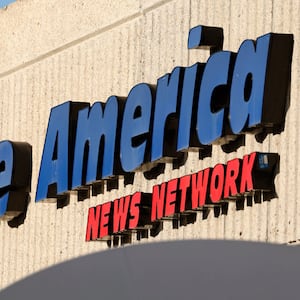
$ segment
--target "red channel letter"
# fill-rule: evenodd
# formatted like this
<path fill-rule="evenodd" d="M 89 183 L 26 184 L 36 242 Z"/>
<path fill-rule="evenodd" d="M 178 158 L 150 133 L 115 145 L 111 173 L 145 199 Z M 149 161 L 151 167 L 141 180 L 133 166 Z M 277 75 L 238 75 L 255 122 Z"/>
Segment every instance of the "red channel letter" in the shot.
<path fill-rule="evenodd" d="M 241 160 L 239 159 L 234 159 L 230 161 L 228 161 L 226 169 L 226 173 L 224 189 L 224 198 L 228 198 L 229 196 L 233 196 L 238 194 L 238 192 L 237 183 L 240 171 L 240 164 Z"/>
<path fill-rule="evenodd" d="M 223 189 L 224 183 L 224 165 L 222 164 L 217 164 L 213 169 L 211 177 L 210 192 L 210 196 L 211 200 L 213 203 L 217 203 L 221 200 L 222 196 Z"/>
<path fill-rule="evenodd" d="M 177 184 L 178 180 L 177 178 L 169 181 L 167 184 L 166 202 L 165 207 L 165 216 L 170 216 L 174 214 L 175 214 L 175 210 L 176 198 Z"/>
<path fill-rule="evenodd" d="M 114 202 L 114 210 L 113 227 L 113 231 L 114 233 L 125 230 L 128 213 L 129 206 L 130 200 L 130 196 L 126 196 L 119 199 L 116 199 Z"/>
<path fill-rule="evenodd" d="M 130 205 L 130 215 L 131 217 L 129 221 L 129 229 L 133 229 L 137 227 L 138 226 L 140 211 L 139 207 L 141 200 L 141 192 L 136 192 L 132 197 Z"/>
<path fill-rule="evenodd" d="M 100 232 L 99 237 L 101 238 L 105 236 L 109 235 L 110 212 L 111 206 L 111 202 L 107 202 L 107 203 L 102 204 L 101 214 L 100 223 Z"/>
<path fill-rule="evenodd" d="M 211 168 L 207 168 L 207 169 L 201 171 L 195 174 L 192 174 L 192 193 L 191 197 L 192 203 L 192 209 L 196 209 L 198 207 L 204 206 L 207 196 L 207 189 L 209 177 L 210 172 Z"/>
<path fill-rule="evenodd" d="M 96 206 L 98 207 L 93 207 L 89 208 L 88 214 L 88 218 L 86 234 L 86 241 L 95 240 L 97 239 L 99 231 L 99 225 L 100 217 L 101 205 Z"/>
<path fill-rule="evenodd" d="M 240 193 L 245 193 L 245 192 L 253 190 L 253 184 L 252 173 L 255 160 L 257 153 L 255 152 L 249 155 L 245 155 L 243 158 L 243 161 L 241 178 Z"/>
<path fill-rule="evenodd" d="M 186 203 L 187 189 L 190 187 L 191 175 L 187 175 L 180 178 L 179 188 L 181 192 L 180 205 L 180 212 L 181 212 L 185 211 Z"/>
<path fill-rule="evenodd" d="M 160 185 L 157 185 L 153 186 L 152 201 L 151 220 L 152 221 L 154 221 L 163 217 L 164 204 L 166 189 L 166 184 L 165 182 Z"/>

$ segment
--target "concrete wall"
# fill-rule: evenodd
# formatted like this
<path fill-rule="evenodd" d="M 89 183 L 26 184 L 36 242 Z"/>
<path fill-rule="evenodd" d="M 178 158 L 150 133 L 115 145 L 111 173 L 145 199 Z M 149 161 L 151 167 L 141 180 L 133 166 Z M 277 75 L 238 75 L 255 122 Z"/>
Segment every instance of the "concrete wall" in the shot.
<path fill-rule="evenodd" d="M 229 203 L 228 214 L 215 217 L 212 210 L 204 220 L 200 213 L 195 224 L 172 230 L 172 223 L 165 223 L 163 231 L 155 238 L 146 239 L 141 242 L 175 239 L 235 239 L 282 243 L 297 243 L 300 238 L 300 203 L 298 199 L 298 189 L 300 185 L 299 150 L 299 67 L 300 5 L 298 1 L 288 0 L 229 0 L 173 0 L 83 1 L 75 0 L 57 1 L 20 0 L 0 11 L 0 34 L 1 38 L 0 57 L 0 140 L 27 141 L 32 145 L 33 157 L 32 192 L 25 222 L 17 228 L 10 228 L 5 221 L 0 222 L 0 287 L 4 287 L 29 274 L 59 262 L 102 249 L 107 249 L 106 242 L 85 242 L 85 236 L 88 208 L 137 191 L 151 192 L 153 184 L 195 172 L 202 169 L 254 151 L 276 152 L 280 154 L 280 172 L 276 179 L 277 198 L 237 210 L 234 202 Z M 245 146 L 230 154 L 225 154 L 218 145 L 213 147 L 212 157 L 199 161 L 197 153 L 190 153 L 186 164 L 178 170 L 173 170 L 171 163 L 166 165 L 166 171 L 155 180 L 146 181 L 140 172 L 135 175 L 134 184 L 114 190 L 78 203 L 75 191 L 71 195 L 70 204 L 60 209 L 53 203 L 35 203 L 35 191 L 50 109 L 68 100 L 88 102 L 105 101 L 111 95 L 126 96 L 133 85 L 142 82 L 155 84 L 157 79 L 177 66 L 187 66 L 207 58 L 207 52 L 200 50 L 187 50 L 187 40 L 189 29 L 199 24 L 224 27 L 224 50 L 236 51 L 243 40 L 257 37 L 267 32 L 293 33 L 295 39 L 292 70 L 291 103 L 287 113 L 285 131 L 279 135 L 269 135 L 262 144 L 257 143 L 252 135 L 247 135 Z M 133 244 L 140 242 L 133 238 Z"/>

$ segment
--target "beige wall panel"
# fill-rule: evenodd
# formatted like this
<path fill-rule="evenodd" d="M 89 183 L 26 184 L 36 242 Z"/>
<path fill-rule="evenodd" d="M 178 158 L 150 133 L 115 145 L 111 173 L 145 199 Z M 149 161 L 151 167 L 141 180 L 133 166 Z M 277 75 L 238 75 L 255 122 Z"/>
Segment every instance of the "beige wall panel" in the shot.
<path fill-rule="evenodd" d="M 198 238 L 217 239 L 235 239 L 286 243 L 299 240 L 300 207 L 297 193 L 300 178 L 299 159 L 299 109 L 298 100 L 299 17 L 300 4 L 296 1 L 203 0 L 99 1 L 23 1 L 19 0 L 4 10 L 0 10 L 0 28 L 4 44 L 0 51 L 2 59 L 0 63 L 0 138 L 28 142 L 32 145 L 33 157 L 32 192 L 25 222 L 17 228 L 10 228 L 6 222 L 0 222 L 0 289 L 31 273 L 64 260 L 107 248 L 106 242 L 84 242 L 88 208 L 138 191 L 151 192 L 153 185 L 203 169 L 255 151 L 277 152 L 281 155 L 280 172 L 276 178 L 276 189 L 278 197 L 268 202 L 254 203 L 253 199 L 244 202 L 244 209 L 238 210 L 235 202 L 229 202 L 227 215 L 211 209 L 206 213 L 198 212 L 196 222 L 173 230 L 171 222 L 164 222 L 164 230 L 155 238 L 150 237 L 142 242 L 156 242 L 161 240 Z M 157 78 L 169 73 L 177 66 L 189 66 L 198 61 L 205 62 L 209 51 L 186 49 L 189 29 L 200 24 L 223 27 L 224 31 L 224 50 L 237 51 L 242 41 L 248 38 L 255 39 L 261 35 L 270 32 L 294 32 L 295 40 L 292 76 L 291 103 L 287 114 L 285 131 L 279 135 L 267 137 L 262 143 L 257 143 L 254 136 L 246 135 L 244 146 L 231 153 L 225 153 L 220 146 L 214 144 L 211 156 L 199 161 L 198 152 L 189 152 L 186 164 L 175 170 L 170 162 L 166 164 L 164 173 L 154 179 L 146 180 L 142 172 L 136 172 L 133 184 L 125 185 L 121 177 L 118 182 L 119 188 L 109 191 L 104 187 L 105 193 L 93 196 L 83 201 L 77 201 L 77 192 L 71 192 L 69 205 L 58 209 L 56 203 L 35 203 L 35 191 L 48 120 L 51 108 L 69 100 L 93 103 L 97 101 L 105 102 L 110 95 L 126 96 L 134 85 L 141 82 L 156 84 Z M 139 243 L 133 235 L 132 244 Z"/>
<path fill-rule="evenodd" d="M 274 1 L 273 17 L 272 22 L 272 29 L 276 32 L 286 32 L 294 34 L 294 48 L 292 68 L 290 103 L 286 118 L 285 130 L 282 134 L 270 137 L 270 145 L 271 151 L 277 152 L 281 155 L 280 172 L 277 178 L 277 184 L 278 200 L 270 203 L 269 232 L 270 240 L 278 242 L 294 242 L 299 240 L 299 216 L 300 212 L 299 203 L 299 197 L 298 193 L 299 189 L 299 124 L 299 68 L 299 14 L 300 6 L 298 1 Z"/>
<path fill-rule="evenodd" d="M 45 54 L 49 54 L 57 52 L 69 45 L 75 43 L 79 43 L 82 39 L 99 34 L 111 27 L 118 26 L 139 14 L 139 1 L 135 0 L 127 1 L 108 1 L 104 0 L 86 1 L 73 0 L 63 1 L 56 0 L 52 1 L 24 0 L 20 0 L 8 6 L 6 10 L 0 10 L 0 28 L 11 29 L 1 31 L 5 43 L 1 48 L 0 52 L 2 59 L 0 63 L 1 73 L 17 68 L 22 67 L 22 64 L 38 59 L 42 59 Z M 18 45 L 22 49 L 19 51 L 12 51 Z"/>

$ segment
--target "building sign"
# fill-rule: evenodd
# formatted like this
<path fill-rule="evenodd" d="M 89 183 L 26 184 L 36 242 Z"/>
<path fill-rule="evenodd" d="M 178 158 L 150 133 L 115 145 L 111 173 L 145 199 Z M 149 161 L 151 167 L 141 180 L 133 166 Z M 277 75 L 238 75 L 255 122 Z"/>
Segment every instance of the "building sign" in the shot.
<path fill-rule="evenodd" d="M 245 155 L 242 159 L 235 159 L 228 161 L 226 165 L 222 164 L 218 164 L 212 168 L 207 168 L 196 173 L 178 178 L 153 186 L 153 190 L 152 194 L 139 192 L 93 207 L 89 209 L 86 237 L 87 241 L 93 240 L 110 239 L 110 235 L 117 234 L 126 234 L 130 235 L 132 230 L 142 229 L 153 226 L 155 222 L 160 222 L 167 218 L 180 219 L 181 215 L 192 215 L 206 206 L 219 204 L 224 201 L 240 198 L 257 190 L 271 192 L 275 190 L 274 181 L 279 155 L 272 153 L 258 153 L 254 152 L 249 155 Z"/>
<path fill-rule="evenodd" d="M 140 170 L 149 170 L 161 162 L 178 158 L 182 153 L 197 149 L 204 152 L 214 144 L 223 145 L 236 140 L 246 133 L 278 133 L 283 131 L 290 80 L 293 45 L 293 35 L 269 33 L 254 40 L 247 40 L 242 43 L 237 53 L 223 50 L 223 29 L 214 27 L 198 26 L 189 30 L 188 49 L 202 48 L 210 50 L 210 57 L 206 63 L 197 62 L 189 67 L 177 67 L 157 80 L 157 85 L 142 83 L 133 86 L 126 99 L 116 96 L 109 97 L 105 103 L 97 102 L 93 104 L 69 101 L 51 109 L 36 191 L 36 203 L 49 198 L 62 199 L 72 190 L 82 191 L 103 181 L 111 182 L 121 176 L 126 176 Z M 257 190 L 274 191 L 274 178 L 278 162 L 278 154 L 254 152 L 243 157 L 228 161 L 226 165 L 218 164 L 194 174 L 189 174 L 154 186 L 151 194 L 141 191 L 89 209 L 86 240 L 104 239 L 113 235 L 157 225 L 164 219 L 193 214 L 205 206 L 218 204 L 229 199 L 234 199 Z M 13 184 L 5 185 L 3 180 L 3 192 L 15 190 Z M 9 179 L 14 179 L 6 165 L 2 172 Z M 9 213 L 9 206 L 2 205 L 2 215 Z"/>
<path fill-rule="evenodd" d="M 259 38 L 255 41 L 247 40 L 242 43 L 237 53 L 221 50 L 213 53 L 206 64 L 197 63 L 190 67 L 177 67 L 170 73 L 158 79 L 156 86 L 144 83 L 134 86 L 125 100 L 115 96 L 108 97 L 106 103 L 96 102 L 90 107 L 89 103 L 81 103 L 67 102 L 51 109 L 37 188 L 36 202 L 47 198 L 55 198 L 71 190 L 75 190 L 100 180 L 108 180 L 121 175 L 139 170 L 145 164 L 152 164 L 166 157 L 176 158 L 178 153 L 194 148 L 202 148 L 215 143 L 223 143 L 249 131 L 262 130 L 274 131 L 283 124 L 285 115 L 287 94 L 289 86 L 293 36 L 289 34 L 276 34 L 270 33 Z M 215 51 L 223 44 L 223 35 L 221 29 L 199 26 L 191 29 L 189 37 L 189 47 L 210 47 Z"/>

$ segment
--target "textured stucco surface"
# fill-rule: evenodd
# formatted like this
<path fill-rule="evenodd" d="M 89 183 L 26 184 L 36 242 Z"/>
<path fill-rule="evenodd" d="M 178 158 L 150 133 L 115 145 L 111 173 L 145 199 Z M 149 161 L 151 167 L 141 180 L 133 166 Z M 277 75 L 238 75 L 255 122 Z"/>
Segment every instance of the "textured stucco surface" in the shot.
<path fill-rule="evenodd" d="M 25 222 L 17 228 L 10 228 L 5 221 L 0 221 L 0 287 L 4 287 L 31 273 L 64 260 L 107 248 L 106 242 L 84 242 L 88 208 L 138 191 L 150 192 L 154 184 L 197 171 L 255 151 L 278 152 L 280 156 L 280 172 L 275 179 L 277 198 L 237 210 L 234 202 L 229 203 L 228 214 L 215 217 L 212 210 L 204 220 L 199 213 L 196 223 L 174 230 L 170 222 L 165 222 L 163 231 L 155 238 L 143 239 L 142 243 L 162 240 L 199 238 L 248 240 L 281 243 L 299 243 L 300 202 L 297 189 L 300 185 L 299 150 L 299 67 L 300 5 L 299 1 L 265 0 L 248 1 L 244 0 L 203 0 L 95 1 L 72 0 L 60 1 L 19 0 L 0 12 L 0 35 L 1 39 L 0 56 L 0 140 L 26 141 L 32 145 L 33 157 L 32 192 Z M 111 95 L 126 96 L 133 85 L 142 82 L 155 84 L 157 79 L 177 66 L 189 66 L 197 61 L 206 62 L 207 52 L 200 50 L 187 50 L 188 29 L 200 24 L 224 27 L 224 50 L 236 51 L 243 40 L 256 38 L 266 32 L 294 33 L 294 49 L 292 70 L 290 106 L 286 116 L 285 131 L 279 135 L 270 135 L 261 143 L 257 143 L 252 135 L 246 135 L 246 145 L 229 154 L 224 153 L 219 146 L 213 146 L 213 156 L 200 161 L 197 153 L 189 153 L 187 162 L 179 169 L 173 170 L 172 164 L 167 164 L 164 173 L 155 180 L 145 180 L 142 173 L 136 173 L 133 185 L 124 186 L 120 180 L 118 189 L 78 202 L 76 192 L 72 192 L 69 205 L 58 210 L 55 203 L 35 203 L 35 190 L 50 108 L 69 100 L 86 102 L 105 101 Z M 134 238 L 132 243 L 141 243 Z"/>

